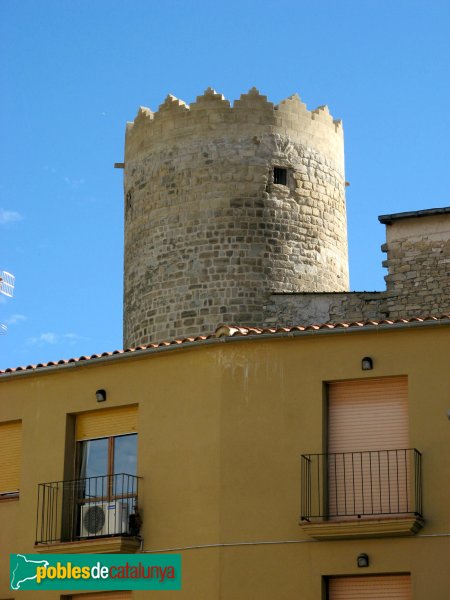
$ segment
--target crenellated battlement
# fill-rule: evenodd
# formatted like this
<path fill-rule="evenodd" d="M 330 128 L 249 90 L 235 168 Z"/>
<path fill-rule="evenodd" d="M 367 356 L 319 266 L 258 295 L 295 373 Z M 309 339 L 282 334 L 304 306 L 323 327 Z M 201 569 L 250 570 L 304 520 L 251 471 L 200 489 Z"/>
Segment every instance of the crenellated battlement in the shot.
<path fill-rule="evenodd" d="M 256 109 L 288 112 L 298 116 L 308 116 L 312 120 L 321 120 L 332 123 L 336 125 L 341 125 L 341 120 L 334 120 L 330 113 L 327 105 L 322 105 L 310 111 L 307 109 L 306 104 L 302 102 L 298 94 L 296 93 L 281 101 L 277 105 L 267 100 L 267 96 L 261 94 L 257 88 L 253 87 L 245 94 L 241 94 L 240 98 L 234 101 L 232 109 L 241 109 L 249 108 L 252 112 Z M 231 108 L 230 101 L 209 86 L 202 95 L 196 97 L 196 101 L 190 105 L 170 94 L 166 98 L 164 102 L 160 105 L 158 110 L 155 114 L 148 108 L 140 106 L 137 116 L 132 124 L 135 124 L 138 119 L 144 114 L 147 116 L 156 115 L 161 112 L 180 108 L 186 111 L 200 108 L 204 109 L 218 107 L 227 108 Z"/>
<path fill-rule="evenodd" d="M 197 97 L 195 102 L 191 105 L 191 109 L 195 110 L 199 109 L 216 108 L 230 108 L 230 103 L 222 94 L 218 93 L 212 88 L 208 87 L 205 91 L 203 95 Z"/>
<path fill-rule="evenodd" d="M 179 111 L 184 112 L 189 110 L 189 106 L 183 101 L 170 94 L 166 98 L 164 102 L 160 106 L 157 115 L 166 112 L 175 111 Z"/>
<path fill-rule="evenodd" d="M 184 139 L 220 137 L 224 134 L 240 137 L 248 135 L 280 134 L 316 150 L 334 160 L 343 168 L 343 134 L 342 121 L 333 119 L 326 104 L 310 111 L 296 93 L 277 104 L 271 102 L 254 87 L 234 101 L 233 106 L 223 95 L 208 87 L 203 94 L 199 96 L 190 105 L 172 95 L 168 95 L 157 111 L 153 113 L 149 108 L 140 107 L 135 120 L 127 124 L 126 151 L 125 161 L 156 146 L 165 145 L 176 138 L 180 143 Z"/>

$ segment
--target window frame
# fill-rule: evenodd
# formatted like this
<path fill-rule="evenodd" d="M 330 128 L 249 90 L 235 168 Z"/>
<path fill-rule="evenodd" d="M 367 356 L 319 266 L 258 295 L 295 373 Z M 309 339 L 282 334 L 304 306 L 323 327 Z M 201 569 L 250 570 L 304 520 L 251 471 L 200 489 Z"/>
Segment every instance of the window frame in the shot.
<path fill-rule="evenodd" d="M 114 473 L 115 443 L 115 439 L 125 437 L 136 436 L 136 473 L 131 476 L 137 477 L 137 442 L 138 432 L 132 432 L 130 433 L 113 435 L 83 440 L 77 440 L 75 444 L 75 479 L 80 480 L 85 480 L 95 478 L 107 478 L 108 482 L 107 491 L 107 496 L 103 495 L 89 498 L 89 502 L 99 502 L 97 501 L 111 502 L 117 499 L 128 498 L 133 498 L 136 494 L 132 492 L 128 494 L 114 494 L 114 484 L 116 476 L 118 476 L 122 473 Z M 93 441 L 107 439 L 108 440 L 107 459 L 107 471 L 104 475 L 82 476 L 81 472 L 82 464 L 82 453 L 80 450 L 81 444 L 87 444 Z M 85 504 L 87 499 L 78 497 L 78 503 Z"/>
<path fill-rule="evenodd" d="M 9 489 L 1 490 L 0 488 L 0 502 L 5 502 L 18 500 L 20 497 L 20 482 L 22 471 L 23 449 L 23 426 L 22 419 L 15 419 L 11 420 L 0 422 L 0 427 L 5 426 L 18 425 L 18 439 L 13 441 L 18 441 L 19 451 L 17 457 L 17 470 L 19 487 L 16 489 L 7 490 Z M 7 460 L 11 460 L 11 456 L 7 456 Z"/>
<path fill-rule="evenodd" d="M 276 185 L 281 185 L 288 188 L 289 177 L 288 168 L 277 165 L 273 165 L 273 183 Z"/>

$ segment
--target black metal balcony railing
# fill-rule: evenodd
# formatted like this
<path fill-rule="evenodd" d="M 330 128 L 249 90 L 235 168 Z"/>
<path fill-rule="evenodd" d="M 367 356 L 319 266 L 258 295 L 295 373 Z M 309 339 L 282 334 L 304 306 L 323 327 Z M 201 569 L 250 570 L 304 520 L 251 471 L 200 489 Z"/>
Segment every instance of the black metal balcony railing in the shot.
<path fill-rule="evenodd" d="M 138 535 L 140 521 L 138 513 L 138 491 L 139 477 L 126 474 L 115 474 L 102 476 L 39 484 L 38 489 L 36 532 L 36 544 L 68 541 L 105 536 L 130 535 Z"/>
<path fill-rule="evenodd" d="M 366 518 L 380 516 L 411 515 L 422 516 L 421 459 L 420 451 L 414 449 L 383 450 L 326 454 L 306 454 L 301 456 L 301 521 L 341 519 L 345 518 Z"/>

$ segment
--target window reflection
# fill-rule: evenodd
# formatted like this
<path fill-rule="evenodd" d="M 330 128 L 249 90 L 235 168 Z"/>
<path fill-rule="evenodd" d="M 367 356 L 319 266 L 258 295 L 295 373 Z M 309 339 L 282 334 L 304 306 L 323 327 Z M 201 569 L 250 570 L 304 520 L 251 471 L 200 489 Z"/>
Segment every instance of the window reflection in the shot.
<path fill-rule="evenodd" d="M 114 466 L 113 470 L 114 474 L 123 473 L 131 475 L 136 475 L 137 444 L 137 434 L 132 435 L 118 436 L 114 438 Z"/>
<path fill-rule="evenodd" d="M 78 443 L 78 473 L 80 479 L 85 479 L 81 496 L 87 498 L 97 498 L 115 496 L 125 496 L 135 494 L 134 486 L 137 484 L 133 478 L 136 474 L 137 452 L 137 434 L 124 435 L 83 441 Z"/>
<path fill-rule="evenodd" d="M 136 492 L 134 488 L 135 484 L 135 480 L 131 477 L 136 475 L 137 439 L 137 434 L 121 436 L 114 437 L 114 461 L 113 472 L 115 475 L 113 485 L 113 495 L 127 496 Z"/>
<path fill-rule="evenodd" d="M 104 439 L 89 440 L 80 443 L 80 478 L 85 478 L 103 476 L 108 474 L 108 438 L 102 438 Z"/>

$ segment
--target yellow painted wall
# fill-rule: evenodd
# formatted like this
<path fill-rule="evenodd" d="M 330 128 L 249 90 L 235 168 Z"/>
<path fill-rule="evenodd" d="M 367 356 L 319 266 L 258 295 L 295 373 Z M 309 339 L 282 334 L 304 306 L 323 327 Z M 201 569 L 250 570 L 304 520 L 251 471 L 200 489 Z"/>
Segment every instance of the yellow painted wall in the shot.
<path fill-rule="evenodd" d="M 450 539 L 438 535 L 450 532 L 447 483 L 450 479 L 450 459 L 448 449 L 450 371 L 448 367 L 450 328 L 424 328 L 234 341 L 131 357 L 32 374 L 0 378 L 0 421 L 22 420 L 23 431 L 20 500 L 0 503 L 0 598 L 34 597 L 32 592 L 8 592 L 8 553 L 13 552 L 34 553 L 37 484 L 64 479 L 66 414 L 138 403 L 138 474 L 143 477 L 140 493 L 145 551 L 219 544 L 227 544 L 217 548 L 194 548 L 183 551 L 183 592 L 164 593 L 164 598 L 191 599 L 283 599 L 321 600 L 322 577 L 337 574 L 412 573 L 413 599 L 446 597 L 450 582 L 447 560 Z M 412 538 L 329 541 L 314 542 L 299 528 L 300 500 L 300 454 L 323 452 L 323 383 L 327 381 L 407 374 L 409 383 L 410 444 L 423 453 L 424 528 Z M 356 569 L 356 557 L 361 551 L 370 555 L 370 568 Z M 361 357 L 369 355 L 374 359 L 374 371 L 361 372 Z M 108 397 L 104 404 L 96 404 L 95 389 L 106 388 Z M 134 592 L 134 599 L 148 598 L 148 593 Z M 46 599 L 57 600 L 59 593 L 47 593 Z"/>

